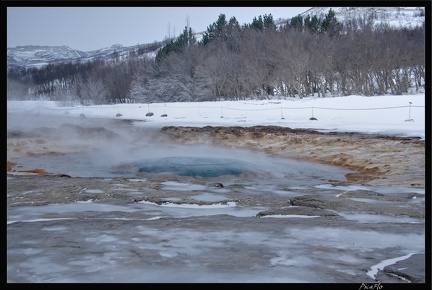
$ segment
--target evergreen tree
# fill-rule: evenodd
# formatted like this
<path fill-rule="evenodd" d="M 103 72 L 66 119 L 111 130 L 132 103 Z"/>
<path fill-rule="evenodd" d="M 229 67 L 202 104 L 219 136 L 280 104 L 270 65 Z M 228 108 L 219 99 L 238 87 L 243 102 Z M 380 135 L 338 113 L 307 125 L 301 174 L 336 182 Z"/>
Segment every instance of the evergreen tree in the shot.
<path fill-rule="evenodd" d="M 321 24 L 321 30 L 322 32 L 327 34 L 331 37 L 333 37 L 339 34 L 339 33 L 342 29 L 342 25 L 339 21 L 338 23 L 335 13 L 331 8 L 328 14 L 327 14 Z"/>
<path fill-rule="evenodd" d="M 305 20 L 304 26 L 308 28 L 310 32 L 314 33 L 318 33 L 321 32 L 321 22 L 319 18 L 315 15 L 312 18 L 308 15 L 306 19 Z"/>
<path fill-rule="evenodd" d="M 336 18 L 335 13 L 331 8 L 328 13 L 325 17 L 321 24 L 322 31 L 326 31 L 330 26 L 331 24 L 335 24 L 337 22 Z"/>
<path fill-rule="evenodd" d="M 266 13 L 263 17 L 263 24 L 265 29 L 270 30 L 275 30 L 276 28 L 276 26 L 274 22 L 272 14 L 266 15 Z"/>
<path fill-rule="evenodd" d="M 187 27 L 185 27 L 182 34 L 180 36 L 164 45 L 158 52 L 156 56 L 156 61 L 159 62 L 164 58 L 170 54 L 174 52 L 180 52 L 186 47 L 197 42 L 194 36 L 191 28 L 187 29 Z"/>
<path fill-rule="evenodd" d="M 302 29 L 304 27 L 303 24 L 303 18 L 300 14 L 292 18 L 287 22 L 287 26 L 290 28 L 298 29 Z"/>
<path fill-rule="evenodd" d="M 252 22 L 250 26 L 250 28 L 256 29 L 257 30 L 261 30 L 261 32 L 264 28 L 264 24 L 261 14 L 258 18 L 254 17 Z"/>
<path fill-rule="evenodd" d="M 213 40 L 221 37 L 224 36 L 225 30 L 225 28 L 227 24 L 226 17 L 224 14 L 220 14 L 217 21 L 207 27 L 207 31 L 203 33 L 203 38 L 201 42 L 202 44 L 206 45 Z"/>
<path fill-rule="evenodd" d="M 228 23 L 226 30 L 226 34 L 228 38 L 234 37 L 234 34 L 237 32 L 241 31 L 240 25 L 239 24 L 236 18 L 234 16 L 232 17 L 231 17 Z"/>
<path fill-rule="evenodd" d="M 324 19 L 318 18 L 315 14 L 312 18 L 309 14 L 304 18 L 300 15 L 292 18 L 286 23 L 288 28 L 300 29 L 303 31 L 304 28 L 307 28 L 310 32 L 314 34 L 323 33 L 330 33 L 331 36 L 335 34 L 342 29 L 342 24 L 338 23 L 336 18 L 335 13 L 331 8 L 328 13 L 325 15 Z"/>

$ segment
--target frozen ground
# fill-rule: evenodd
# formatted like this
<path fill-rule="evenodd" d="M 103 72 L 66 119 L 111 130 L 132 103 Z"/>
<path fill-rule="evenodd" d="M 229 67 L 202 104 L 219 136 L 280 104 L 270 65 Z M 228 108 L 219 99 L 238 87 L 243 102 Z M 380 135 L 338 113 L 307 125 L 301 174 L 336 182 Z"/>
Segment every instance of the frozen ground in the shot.
<path fill-rule="evenodd" d="M 425 233 L 424 228 L 424 190 L 408 188 L 357 187 L 352 185 L 338 187 L 327 183 L 315 186 L 291 186 L 289 181 L 276 185 L 258 181 L 238 180 L 224 183 L 224 188 L 212 182 L 110 178 L 68 178 L 33 176 L 8 176 L 8 225 L 7 238 L 8 282 L 288 282 L 329 283 L 424 282 Z M 385 269 L 399 261 L 397 269 Z"/>
<path fill-rule="evenodd" d="M 425 217 L 424 158 L 421 140 L 414 138 L 403 139 L 347 134 L 332 135 L 312 134 L 304 131 L 290 132 L 269 128 L 268 132 L 212 128 L 206 130 L 174 127 L 164 130 L 138 121 L 93 119 L 61 114 L 36 115 L 16 108 L 8 117 L 7 235 L 7 282 L 217 282 L 360 283 L 425 283 Z M 133 161 L 167 157 L 174 156 L 237 160 L 255 165 L 241 174 L 207 177 L 139 172 Z M 419 126 L 410 122 L 401 126 L 401 136 L 409 136 L 408 126 L 422 134 Z M 293 153 L 302 158 L 291 159 Z M 214 162 L 223 166 L 226 162 Z"/>

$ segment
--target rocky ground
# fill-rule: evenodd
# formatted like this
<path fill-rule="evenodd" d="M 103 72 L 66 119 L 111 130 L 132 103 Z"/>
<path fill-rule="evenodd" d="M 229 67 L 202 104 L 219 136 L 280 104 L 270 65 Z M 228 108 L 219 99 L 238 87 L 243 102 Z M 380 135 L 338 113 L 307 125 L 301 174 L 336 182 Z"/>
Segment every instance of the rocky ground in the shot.
<path fill-rule="evenodd" d="M 312 228 L 343 229 L 349 232 L 375 232 L 397 237 L 413 236 L 415 241 L 424 236 L 424 199 L 418 202 L 418 191 L 425 187 L 425 142 L 420 139 L 355 133 L 324 132 L 268 126 L 242 127 L 165 127 L 161 129 L 133 128 L 129 121 L 113 121 L 112 126 L 87 126 L 71 124 L 61 126 L 57 129 L 41 127 L 27 131 L 10 129 L 7 136 L 7 195 L 8 221 L 25 215 L 19 209 L 56 204 L 72 204 L 90 202 L 120 206 L 137 206 L 144 202 L 160 206 L 169 201 L 178 205 L 197 204 L 202 206 L 211 205 L 216 201 L 194 197 L 199 191 L 222 196 L 217 202 L 226 205 L 234 203 L 241 208 L 260 208 L 252 218 L 243 218 L 221 215 L 156 220 L 150 225 L 154 230 L 163 228 L 167 231 L 180 229 L 199 231 L 205 228 L 206 232 L 228 230 L 247 232 L 257 231 L 280 242 L 287 237 L 274 237 L 272 229 L 284 231 L 287 224 L 281 219 L 262 219 L 267 216 L 309 216 L 318 218 L 296 219 L 290 223 L 292 229 Z M 140 137 L 151 135 L 153 140 L 183 144 L 204 144 L 227 148 L 242 148 L 264 152 L 280 158 L 290 158 L 340 166 L 355 171 L 345 175 L 346 180 L 329 181 L 335 186 L 363 185 L 372 187 L 368 189 L 325 192 L 312 187 L 297 190 L 294 195 L 286 185 L 279 184 L 276 189 L 286 195 L 275 194 L 264 187 L 259 191 L 251 191 L 250 184 L 201 179 L 187 180 L 178 177 L 171 180 L 203 186 L 200 190 L 181 191 L 163 189 L 164 179 L 153 178 L 137 182 L 126 178 L 89 178 L 71 177 L 61 172 L 48 172 L 43 168 L 25 168 L 24 164 L 13 162 L 19 157 L 64 154 L 83 151 L 120 138 L 122 133 L 113 127 L 133 131 L 134 138 L 127 141 L 140 147 Z M 126 222 L 120 222 L 117 218 L 131 219 L 130 228 L 139 227 L 139 220 L 156 216 L 148 212 L 117 212 L 115 221 L 96 223 L 114 214 L 89 210 L 78 213 L 47 213 L 37 217 L 47 219 L 67 218 L 71 220 L 40 223 L 13 222 L 8 225 L 8 281 L 14 282 L 73 281 L 89 279 L 82 273 L 70 280 L 63 274 L 54 275 L 25 265 L 54 249 L 58 253 L 60 244 L 65 244 L 66 260 L 82 251 L 94 256 L 92 251 L 66 244 L 77 242 L 72 235 L 86 229 L 86 221 L 93 220 L 92 232 L 105 233 L 112 227 L 112 235 L 117 235 Z M 328 263 L 334 266 L 304 265 L 303 270 L 314 275 L 307 277 L 299 277 L 299 281 L 318 282 L 398 282 L 425 283 L 424 252 L 416 253 L 409 258 L 379 270 L 373 279 L 366 275 L 367 269 L 388 257 L 403 256 L 402 245 L 374 246 L 372 242 L 369 250 L 343 249 L 326 245 L 320 250 L 315 245 L 305 246 L 303 238 L 297 238 L 298 243 L 290 246 L 303 247 L 302 251 L 322 252 L 321 263 Z M 218 255 L 232 255 L 217 246 L 207 260 L 198 262 L 200 258 L 191 254 L 189 263 L 215 271 L 231 268 L 235 260 L 240 268 L 256 267 L 269 272 L 266 258 L 275 246 L 264 243 L 245 246 L 235 245 L 237 255 L 218 261 Z M 395 222 L 373 223 L 356 222 L 343 217 L 345 212 L 394 217 Z M 61 238 L 46 243 L 41 231 L 47 226 L 75 229 Z M 263 280 L 284 280 L 279 272 L 292 264 L 279 264 L 273 269 L 277 274 L 262 274 Z M 133 249 L 139 257 L 159 263 L 161 256 L 140 249 Z M 182 267 L 182 257 L 178 256 L 167 265 L 157 264 L 165 269 Z M 27 238 L 35 242 L 33 256 L 20 254 L 28 245 Z M 334 260 L 339 254 L 352 256 L 353 262 L 341 263 Z M 134 268 L 152 268 L 138 259 L 128 265 Z M 390 194 L 373 190 L 374 186 L 396 188 Z M 133 232 L 122 232 L 122 238 L 132 241 L 137 238 Z M 93 142 L 83 142 L 81 138 L 71 142 L 70 135 L 76 134 Z M 253 277 L 228 280 L 225 274 L 224 281 L 253 281 Z M 258 260 L 253 260 L 257 247 L 261 247 Z M 183 278 L 161 279 L 165 281 L 179 281 Z M 413 224 L 405 223 L 402 219 L 414 220 Z M 51 263 L 67 267 L 58 261 Z M 255 246 L 254 255 L 250 253 Z M 133 250 L 124 248 L 129 253 Z"/>

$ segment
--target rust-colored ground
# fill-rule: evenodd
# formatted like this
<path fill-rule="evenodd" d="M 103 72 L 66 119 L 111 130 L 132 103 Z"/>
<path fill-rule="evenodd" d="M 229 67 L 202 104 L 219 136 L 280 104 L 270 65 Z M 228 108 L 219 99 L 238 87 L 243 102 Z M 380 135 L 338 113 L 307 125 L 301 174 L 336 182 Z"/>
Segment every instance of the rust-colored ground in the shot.
<path fill-rule="evenodd" d="M 425 142 L 420 139 L 355 133 L 324 133 L 316 131 L 303 129 L 295 129 L 273 126 L 235 127 L 162 127 L 161 134 L 158 138 L 163 141 L 169 138 L 169 142 L 177 142 L 185 144 L 208 144 L 232 148 L 242 148 L 263 151 L 274 156 L 285 157 L 311 161 L 340 166 L 357 171 L 346 175 L 347 180 L 373 185 L 425 187 Z M 19 170 L 19 166 L 9 161 L 14 158 L 33 155 L 64 154 L 82 151 L 87 147 L 83 140 L 73 143 L 67 142 L 60 139 L 29 136 L 22 134 L 8 134 L 7 143 L 7 172 L 13 174 L 59 174 L 57 173 L 48 173 L 43 169 Z M 99 145 L 93 142 L 91 146 L 103 146 L 103 139 Z"/>
<path fill-rule="evenodd" d="M 161 130 L 181 143 L 201 143 L 214 144 L 234 148 L 247 148 L 257 150 L 262 150 L 272 155 L 277 156 L 308 160 L 333 165 L 342 166 L 346 168 L 358 171 L 358 173 L 350 173 L 346 175 L 348 181 L 367 183 L 373 185 L 392 185 L 424 187 L 425 183 L 425 141 L 414 138 L 408 138 L 378 135 L 371 135 L 356 133 L 324 133 L 312 130 L 294 129 L 272 126 L 257 126 L 253 127 L 166 127 Z"/>

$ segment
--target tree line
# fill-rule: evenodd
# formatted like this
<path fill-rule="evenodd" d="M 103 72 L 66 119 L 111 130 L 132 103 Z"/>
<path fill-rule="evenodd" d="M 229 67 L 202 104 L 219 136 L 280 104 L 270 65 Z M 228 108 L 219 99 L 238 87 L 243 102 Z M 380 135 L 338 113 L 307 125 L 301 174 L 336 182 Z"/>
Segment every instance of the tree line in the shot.
<path fill-rule="evenodd" d="M 123 61 L 117 58 L 108 61 L 96 60 L 85 63 L 69 63 L 46 66 L 42 68 L 17 68 L 9 70 L 7 86 L 8 99 L 46 98 L 73 104 L 79 103 L 84 105 L 135 102 L 164 102 L 236 100 L 251 98 L 287 97 L 328 96 L 401 94 L 406 93 L 412 88 L 423 89 L 425 84 L 425 27 L 393 28 L 385 24 L 374 26 L 372 18 L 362 17 L 341 24 L 331 9 L 323 18 L 298 15 L 280 26 L 276 26 L 271 14 L 255 17 L 251 23 L 240 26 L 235 16 L 227 20 L 225 14 L 220 14 L 217 20 L 206 28 L 201 40 L 197 40 L 191 28 L 187 26 L 178 37 L 166 41 L 153 58 L 136 52 Z"/>

